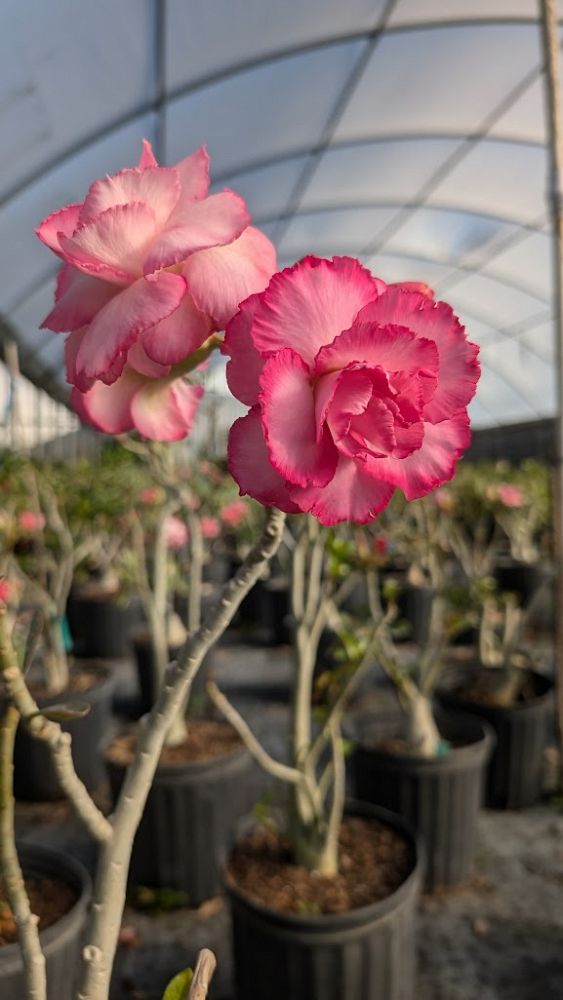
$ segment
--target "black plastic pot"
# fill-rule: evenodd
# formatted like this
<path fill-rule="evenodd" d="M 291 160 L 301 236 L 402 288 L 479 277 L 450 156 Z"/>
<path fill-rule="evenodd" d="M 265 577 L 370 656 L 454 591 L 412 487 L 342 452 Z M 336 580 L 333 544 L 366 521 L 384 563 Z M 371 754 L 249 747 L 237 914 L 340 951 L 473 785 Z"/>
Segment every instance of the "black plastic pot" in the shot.
<path fill-rule="evenodd" d="M 405 638 L 413 642 L 421 644 L 426 642 L 428 635 L 433 593 L 431 588 L 415 586 L 408 584 L 400 591 L 397 599 L 399 620 L 403 619 L 409 626 L 409 631 Z"/>
<path fill-rule="evenodd" d="M 131 885 L 173 889 L 185 893 L 189 906 L 195 906 L 220 893 L 222 865 L 237 822 L 252 808 L 257 797 L 252 777 L 253 763 L 247 751 L 243 748 L 230 754 L 199 762 L 158 766 L 133 847 L 129 878 Z M 112 794 L 115 802 L 124 779 L 124 766 L 109 758 L 107 764 Z"/>
<path fill-rule="evenodd" d="M 543 566 L 539 564 L 531 564 L 508 559 L 501 561 L 495 566 L 494 575 L 499 591 L 505 593 L 514 593 L 518 596 L 520 605 L 525 608 L 530 604 L 539 588 L 546 578 L 546 572 Z"/>
<path fill-rule="evenodd" d="M 421 879 L 421 866 L 414 836 L 400 818 L 361 803 L 355 803 L 350 810 L 353 814 L 372 817 L 405 834 L 412 844 L 416 864 L 405 882 L 385 900 L 341 914 L 321 915 L 299 915 L 277 912 L 249 900 L 227 882 L 232 914 L 236 992 L 237 1000 L 364 1000 L 411 1000 L 414 994 L 415 962 L 414 924 L 416 903 Z"/>
<path fill-rule="evenodd" d="M 104 668 L 100 667 L 100 683 L 88 690 L 76 695 L 43 696 L 36 699 L 41 709 L 66 700 L 85 702 L 90 705 L 90 712 L 82 718 L 61 723 L 63 729 L 72 735 L 72 754 L 76 772 L 89 791 L 96 790 L 105 776 L 102 750 L 111 736 L 110 728 L 112 699 L 115 683 L 112 675 Z M 17 731 L 14 752 L 14 791 L 16 799 L 31 801 L 53 801 L 63 797 L 49 752 L 43 742 L 32 737 L 21 722 Z"/>
<path fill-rule="evenodd" d="M 519 809 L 533 805 L 541 797 L 542 789 L 543 755 L 549 736 L 554 713 L 553 694 L 553 683 L 551 679 L 534 671 L 527 671 L 535 692 L 534 696 L 508 707 L 497 707 L 471 702 L 463 693 L 463 680 L 489 669 L 474 667 L 455 674 L 457 681 L 450 687 L 445 687 L 439 691 L 438 698 L 444 706 L 458 710 L 462 709 L 482 718 L 493 728 L 496 738 L 496 744 L 490 759 L 486 774 L 485 804 L 491 808 L 504 809 Z"/>
<path fill-rule="evenodd" d="M 136 618 L 135 610 L 131 604 L 124 604 L 116 599 L 103 594 L 83 593 L 77 588 L 71 592 L 67 605 L 67 617 L 73 641 L 73 650 L 76 656 L 83 658 L 117 659 L 126 657 L 131 654 L 130 632 Z"/>
<path fill-rule="evenodd" d="M 485 767 L 493 747 L 494 737 L 487 725 L 477 718 L 461 715 L 444 718 L 440 726 L 442 736 L 452 744 L 450 751 L 441 757 L 427 758 L 386 752 L 361 739 L 352 757 L 354 792 L 358 799 L 382 806 L 403 816 L 421 836 L 426 856 L 426 888 L 431 891 L 441 886 L 454 886 L 470 875 L 475 853 L 478 816 L 483 796 Z"/>
<path fill-rule="evenodd" d="M 76 893 L 76 902 L 69 912 L 53 925 L 40 933 L 41 947 L 46 960 L 47 1000 L 75 1000 L 80 971 L 80 959 L 91 889 L 88 873 L 76 860 L 61 853 L 37 845 L 19 844 L 18 853 L 24 875 L 56 879 L 69 885 Z M 25 981 L 19 944 L 15 943 L 0 948 L 0 1000 L 18 1000 L 25 996 Z"/>

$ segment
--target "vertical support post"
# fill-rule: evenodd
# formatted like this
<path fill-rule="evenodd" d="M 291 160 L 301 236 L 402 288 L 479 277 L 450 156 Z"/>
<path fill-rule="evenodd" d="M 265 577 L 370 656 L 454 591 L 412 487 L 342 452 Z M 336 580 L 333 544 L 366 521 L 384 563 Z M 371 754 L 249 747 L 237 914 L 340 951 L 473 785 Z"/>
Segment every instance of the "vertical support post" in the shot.
<path fill-rule="evenodd" d="M 555 447 L 555 464 L 553 482 L 553 519 L 556 568 L 555 615 L 555 654 L 557 697 L 557 710 L 561 757 L 560 768 L 560 784 L 563 788 L 563 141 L 560 90 L 560 66 L 559 31 L 556 0 L 540 0 L 540 12 L 545 63 L 545 90 L 550 167 L 549 190 L 548 194 L 552 220 L 553 244 L 553 296 L 555 311 L 554 333 L 556 390 Z"/>

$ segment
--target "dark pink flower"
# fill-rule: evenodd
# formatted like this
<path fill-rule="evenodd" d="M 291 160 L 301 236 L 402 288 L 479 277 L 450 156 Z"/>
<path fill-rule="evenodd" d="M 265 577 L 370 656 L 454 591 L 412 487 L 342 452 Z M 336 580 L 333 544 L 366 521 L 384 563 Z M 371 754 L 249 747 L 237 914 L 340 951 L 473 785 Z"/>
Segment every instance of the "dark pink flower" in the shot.
<path fill-rule="evenodd" d="M 28 510 L 25 510 L 18 515 L 18 523 L 21 530 L 28 534 L 36 534 L 40 532 L 44 529 L 46 522 L 45 516 L 43 514 Z"/>
<path fill-rule="evenodd" d="M 410 499 L 421 497 L 452 477 L 457 460 L 471 440 L 466 406 L 473 397 L 479 375 L 478 348 L 470 342 L 450 307 L 410 288 L 388 286 L 351 258 L 320 259 L 311 256 L 274 276 L 266 290 L 247 299 L 228 326 L 223 352 L 228 355 L 227 378 L 233 395 L 251 408 L 247 415 L 234 422 L 229 439 L 229 468 L 243 493 L 289 512 L 310 512 L 327 526 L 342 521 L 367 523 L 386 506 L 396 486 Z"/>
<path fill-rule="evenodd" d="M 230 527 L 235 527 L 243 521 L 248 512 L 248 508 L 246 502 L 242 500 L 236 500 L 224 506 L 220 512 L 220 516 L 223 522 Z"/>
<path fill-rule="evenodd" d="M 0 603 L 8 604 L 12 596 L 12 587 L 9 580 L 4 577 L 0 577 Z"/>

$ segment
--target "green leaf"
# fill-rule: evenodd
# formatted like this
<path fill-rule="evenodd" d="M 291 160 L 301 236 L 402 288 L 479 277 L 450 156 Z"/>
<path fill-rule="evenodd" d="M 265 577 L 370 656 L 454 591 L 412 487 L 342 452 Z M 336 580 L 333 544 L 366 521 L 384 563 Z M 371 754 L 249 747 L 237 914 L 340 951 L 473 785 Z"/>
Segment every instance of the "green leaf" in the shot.
<path fill-rule="evenodd" d="M 193 978 L 193 971 L 187 968 L 175 976 L 168 985 L 163 996 L 162 1000 L 187 1000 L 187 994 Z"/>
<path fill-rule="evenodd" d="M 31 714 L 27 719 L 27 721 L 37 717 L 42 717 L 51 721 L 60 722 L 74 720 L 82 718 L 89 714 L 91 707 L 89 703 L 77 701 L 52 705 L 40 711 Z"/>

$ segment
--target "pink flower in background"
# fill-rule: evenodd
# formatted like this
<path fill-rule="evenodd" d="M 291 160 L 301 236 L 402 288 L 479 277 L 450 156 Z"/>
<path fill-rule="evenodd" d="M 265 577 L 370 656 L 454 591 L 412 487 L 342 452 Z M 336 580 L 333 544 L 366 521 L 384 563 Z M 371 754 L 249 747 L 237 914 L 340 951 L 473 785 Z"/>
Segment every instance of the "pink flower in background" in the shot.
<path fill-rule="evenodd" d="M 499 483 L 496 489 L 496 497 L 505 507 L 512 508 L 521 508 L 526 502 L 526 496 L 520 487 L 509 483 Z"/>
<path fill-rule="evenodd" d="M 247 299 L 228 326 L 223 352 L 228 355 L 227 378 L 232 393 L 250 408 L 249 413 L 235 422 L 230 432 L 228 454 L 230 470 L 243 493 L 289 512 L 310 512 L 327 526 L 343 521 L 367 523 L 386 506 L 396 486 L 410 499 L 421 497 L 452 477 L 457 460 L 470 442 L 467 405 L 474 395 L 479 374 L 478 347 L 466 340 L 465 332 L 449 306 L 409 287 L 388 286 L 351 258 L 320 259 L 311 256 L 274 276 L 266 290 Z"/>
<path fill-rule="evenodd" d="M 9 580 L 3 577 L 0 577 L 0 603 L 8 604 L 12 596 L 12 587 Z"/>
<path fill-rule="evenodd" d="M 236 500 L 224 506 L 220 512 L 220 516 L 223 522 L 230 527 L 235 527 L 243 521 L 248 512 L 248 508 L 246 502 L 242 500 Z"/>
<path fill-rule="evenodd" d="M 167 547 L 174 550 L 180 549 L 187 543 L 189 535 L 188 529 L 185 523 L 175 516 L 168 516 L 164 523 L 164 537 Z"/>
<path fill-rule="evenodd" d="M 69 334 L 66 345 L 67 380 L 76 387 L 73 398 L 79 414 L 110 434 L 135 428 L 147 438 L 173 441 L 188 434 L 202 389 L 185 385 L 183 363 L 206 342 L 214 330 L 223 329 L 243 298 L 265 287 L 276 266 L 275 250 L 266 236 L 249 225 L 250 219 L 244 200 L 228 189 L 209 196 L 209 159 L 204 146 L 173 167 L 159 167 L 149 143 L 145 140 L 139 166 L 93 182 L 83 203 L 68 206 L 44 219 L 37 231 L 39 238 L 63 260 L 55 292 L 55 305 L 41 326 Z"/>
<path fill-rule="evenodd" d="M 42 531 L 46 524 L 45 516 L 41 513 L 27 510 L 20 513 L 18 517 L 18 523 L 21 530 L 29 534 L 36 534 Z"/>
<path fill-rule="evenodd" d="M 150 487 L 142 490 L 139 496 L 140 501 L 149 505 L 153 505 L 159 502 L 162 496 L 162 491 L 157 487 Z"/>
<path fill-rule="evenodd" d="M 219 537 L 221 530 L 221 526 L 219 521 L 217 518 L 210 516 L 205 516 L 201 518 L 200 524 L 203 537 L 210 540 Z"/>

